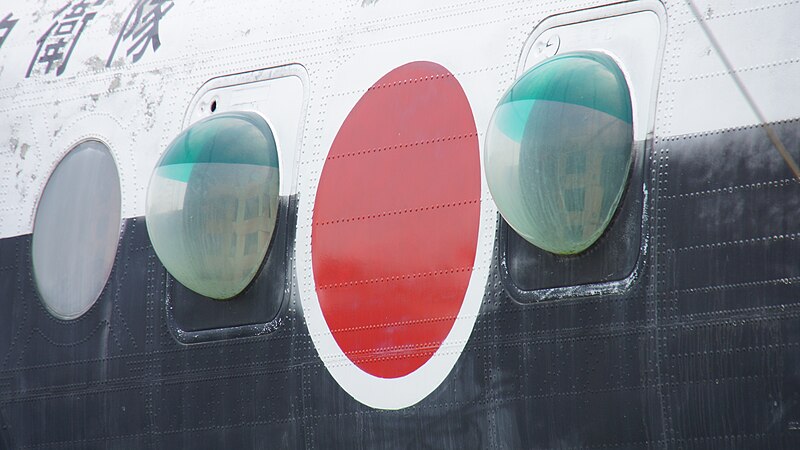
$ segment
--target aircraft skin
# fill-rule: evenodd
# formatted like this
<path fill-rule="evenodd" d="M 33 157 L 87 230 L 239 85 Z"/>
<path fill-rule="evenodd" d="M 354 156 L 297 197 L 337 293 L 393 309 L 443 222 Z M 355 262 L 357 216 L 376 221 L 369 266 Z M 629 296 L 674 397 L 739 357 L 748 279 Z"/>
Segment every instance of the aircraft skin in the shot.
<path fill-rule="evenodd" d="M 59 0 L 0 3 L 0 448 L 797 448 L 800 444 L 800 185 L 764 129 L 761 114 L 794 159 L 800 157 L 800 3 L 793 1 L 560 1 L 372 0 L 277 2 Z M 582 254 L 561 258 L 532 246 L 506 224 L 487 185 L 485 150 L 490 119 L 500 98 L 533 63 L 562 52 L 599 50 L 615 55 L 633 84 L 634 161 L 619 210 L 599 242 Z M 213 301 L 185 288 L 168 273 L 150 242 L 145 214 L 149 180 L 170 141 L 199 119 L 239 109 L 258 111 L 276 132 L 281 166 L 276 228 L 265 260 L 248 289 L 230 301 Z M 75 316 L 57 315 L 32 264 L 37 209 L 52 172 L 73 147 L 90 139 L 107 145 L 119 176 L 120 226 L 111 269 L 100 295 Z M 64 230 L 82 220 L 64 210 Z M 96 192 L 113 192 L 106 182 Z"/>

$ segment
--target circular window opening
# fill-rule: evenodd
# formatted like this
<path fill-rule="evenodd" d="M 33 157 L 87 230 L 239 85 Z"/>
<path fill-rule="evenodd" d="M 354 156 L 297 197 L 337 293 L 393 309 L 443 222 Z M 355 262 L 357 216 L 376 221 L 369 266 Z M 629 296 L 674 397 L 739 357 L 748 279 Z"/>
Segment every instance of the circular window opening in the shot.
<path fill-rule="evenodd" d="M 146 201 L 146 222 L 149 235 L 156 253 L 169 273 L 183 285 L 199 294 L 218 300 L 230 299 L 244 290 L 254 278 L 263 262 L 275 228 L 278 208 L 279 168 L 276 142 L 269 126 L 258 114 L 246 112 L 227 112 L 199 121 L 180 134 L 167 148 L 151 177 Z"/>
<path fill-rule="evenodd" d="M 108 148 L 101 142 L 90 140 L 77 145 L 61 160 L 47 182 L 36 211 L 32 241 L 32 258 L 34 277 L 38 291 L 47 309 L 56 316 L 63 319 L 75 319 L 87 311 L 100 295 L 112 270 L 119 238 L 121 214 L 121 199 L 119 175 L 113 158 Z"/>
<path fill-rule="evenodd" d="M 610 223 L 626 187 L 633 154 L 632 106 L 629 89 L 622 72 L 610 56 L 595 52 L 565 54 L 551 58 L 535 66 L 520 77 L 499 102 L 490 121 L 485 148 L 485 167 L 488 185 L 500 213 L 512 228 L 529 242 L 549 252 L 565 255 L 581 253 L 595 243 Z"/>

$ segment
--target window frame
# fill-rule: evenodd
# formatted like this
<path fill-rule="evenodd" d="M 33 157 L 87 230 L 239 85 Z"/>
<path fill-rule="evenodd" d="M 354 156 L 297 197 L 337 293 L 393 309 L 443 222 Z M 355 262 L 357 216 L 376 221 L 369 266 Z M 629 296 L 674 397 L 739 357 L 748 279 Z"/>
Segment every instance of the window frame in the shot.
<path fill-rule="evenodd" d="M 636 284 L 644 270 L 644 261 L 648 252 L 650 241 L 648 210 L 651 206 L 649 193 L 653 181 L 649 177 L 652 163 L 648 155 L 652 153 L 656 100 L 666 38 L 666 12 L 663 5 L 656 0 L 642 0 L 571 12 L 548 17 L 536 26 L 526 41 L 520 54 L 514 83 L 531 68 L 552 56 L 573 52 L 590 51 L 605 53 L 612 58 L 624 74 L 630 92 L 633 110 L 633 159 L 625 191 L 611 222 L 598 240 L 584 252 L 591 251 L 617 223 L 622 204 L 633 196 L 641 196 L 641 213 L 637 222 L 640 227 L 638 253 L 629 273 L 619 279 L 553 287 L 522 289 L 514 280 L 509 270 L 508 247 L 510 233 L 516 233 L 497 212 L 497 262 L 501 283 L 514 302 L 528 304 L 542 301 L 606 295 L 615 295 L 630 291 Z M 624 57 L 588 38 L 592 45 L 582 42 L 569 47 L 554 29 L 564 30 L 573 25 L 582 26 L 588 23 L 621 17 L 644 12 L 654 13 L 660 25 L 655 53 L 646 55 L 653 63 L 651 80 L 645 84 L 647 74 L 631 73 L 631 67 L 625 62 L 632 60 L 632 56 Z M 565 258 L 581 257 L 579 253 Z M 646 93 L 642 86 L 650 87 Z M 628 42 L 621 39 L 614 42 Z"/>
<path fill-rule="evenodd" d="M 306 69 L 298 63 L 241 73 L 221 76 L 209 80 L 200 87 L 188 105 L 183 121 L 182 131 L 200 119 L 231 111 L 244 111 L 258 114 L 271 129 L 277 148 L 280 179 L 278 198 L 278 213 L 273 234 L 265 256 L 254 278 L 248 286 L 236 296 L 227 300 L 214 300 L 196 293 L 183 286 L 165 270 L 164 304 L 167 326 L 174 339 L 183 344 L 188 344 L 267 335 L 281 328 L 288 310 L 294 270 L 293 245 L 296 233 L 297 205 L 297 173 L 299 157 L 309 100 L 309 81 Z M 178 295 L 197 297 L 190 300 L 213 302 L 213 306 L 208 308 L 220 311 L 248 295 L 254 296 L 253 290 L 256 283 L 277 282 L 273 289 L 277 294 L 275 313 L 271 319 L 255 323 L 233 324 L 212 328 L 194 330 L 176 311 L 179 302 Z M 302 90 L 300 97 L 291 99 L 297 102 L 295 110 L 289 117 L 275 117 L 282 112 L 279 104 L 272 109 L 265 110 L 258 105 L 242 106 L 236 94 L 240 88 L 258 88 L 288 77 L 295 77 L 299 79 Z M 271 300 L 266 298 L 256 298 L 261 302 Z"/>

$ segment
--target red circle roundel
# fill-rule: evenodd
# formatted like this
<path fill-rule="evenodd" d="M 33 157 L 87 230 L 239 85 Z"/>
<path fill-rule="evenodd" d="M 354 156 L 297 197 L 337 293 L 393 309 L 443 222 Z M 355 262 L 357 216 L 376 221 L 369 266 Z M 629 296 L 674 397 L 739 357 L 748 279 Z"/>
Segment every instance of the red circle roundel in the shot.
<path fill-rule="evenodd" d="M 392 70 L 370 87 L 349 113 L 334 140 L 322 170 L 313 211 L 311 239 L 313 273 L 320 310 L 336 343 L 351 362 L 367 374 L 384 379 L 407 376 L 428 362 L 451 331 L 463 303 L 474 265 L 479 228 L 481 183 L 478 139 L 470 105 L 458 81 L 446 68 L 431 62 L 413 62 Z"/>

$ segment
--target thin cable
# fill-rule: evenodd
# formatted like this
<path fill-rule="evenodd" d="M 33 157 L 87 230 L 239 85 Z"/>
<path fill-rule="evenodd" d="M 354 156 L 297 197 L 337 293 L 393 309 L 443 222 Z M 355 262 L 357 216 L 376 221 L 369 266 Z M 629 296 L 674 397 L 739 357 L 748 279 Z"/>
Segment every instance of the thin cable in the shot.
<path fill-rule="evenodd" d="M 800 180 L 800 168 L 784 146 L 777 134 L 767 121 L 764 115 L 747 89 L 725 53 L 706 22 L 702 17 L 693 0 L 685 0 L 688 6 L 722 61 L 724 65 L 760 123 L 760 125 L 766 132 L 773 145 L 778 151 L 796 179 Z"/>

